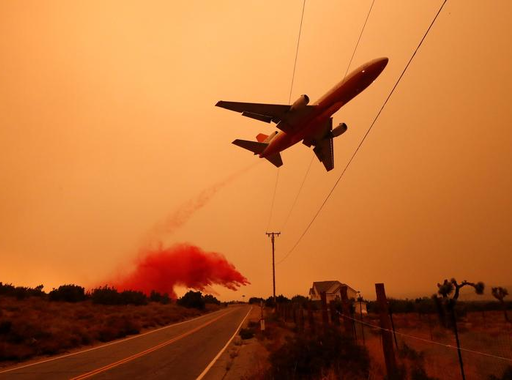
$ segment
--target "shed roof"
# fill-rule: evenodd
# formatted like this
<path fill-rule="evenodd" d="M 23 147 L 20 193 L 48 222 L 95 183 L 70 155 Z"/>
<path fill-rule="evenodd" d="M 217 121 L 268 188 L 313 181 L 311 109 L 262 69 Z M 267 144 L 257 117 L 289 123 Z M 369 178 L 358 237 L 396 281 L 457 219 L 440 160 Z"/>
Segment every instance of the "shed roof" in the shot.
<path fill-rule="evenodd" d="M 319 293 L 323 292 L 327 292 L 336 285 L 338 285 L 336 288 L 342 285 L 339 281 L 322 281 L 318 282 L 314 282 L 313 284 L 313 288 L 317 288 L 316 289 Z"/>
<path fill-rule="evenodd" d="M 329 281 L 323 281 L 313 282 L 313 285 L 311 290 L 316 289 L 318 293 L 324 292 L 329 293 L 335 293 L 340 287 L 345 286 L 355 292 L 355 290 L 351 287 L 346 284 L 340 282 L 336 280 L 333 280 Z"/>

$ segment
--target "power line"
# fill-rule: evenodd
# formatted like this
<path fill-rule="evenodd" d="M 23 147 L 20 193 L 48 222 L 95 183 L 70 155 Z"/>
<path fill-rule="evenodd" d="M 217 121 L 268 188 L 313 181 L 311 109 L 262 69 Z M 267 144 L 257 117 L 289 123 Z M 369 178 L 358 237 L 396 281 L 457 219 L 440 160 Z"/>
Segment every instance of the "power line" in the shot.
<path fill-rule="evenodd" d="M 267 227 L 266 229 L 268 230 L 270 226 L 273 214 L 274 205 L 276 196 L 279 178 L 280 169 L 278 167 L 277 171 L 275 184 L 273 194 L 271 205 L 270 213 L 268 222 Z"/>
<path fill-rule="evenodd" d="M 296 204 L 303 187 L 308 175 L 312 165 L 314 159 L 314 155 L 312 157 L 306 172 L 293 203 L 289 212 L 285 220 L 281 229 L 282 230 L 283 230 L 287 223 L 289 219 Z"/>
<path fill-rule="evenodd" d="M 312 225 L 325 205 L 352 162 L 378 119 L 401 80 L 403 76 L 409 67 L 416 54 L 438 17 L 447 1 L 448 0 L 444 0 L 442 4 L 430 25 L 417 46 L 405 67 L 379 111 L 354 152 L 340 175 L 334 185 L 306 228 L 300 236 L 296 243 L 290 250 L 277 264 L 282 263 L 293 252 Z"/>
<path fill-rule="evenodd" d="M 292 102 L 291 101 L 291 97 L 294 83 L 294 80 L 296 68 L 298 57 L 301 34 L 302 27 L 305 8 L 306 0 L 304 0 L 303 3 L 301 18 L 299 29 L 298 40 L 297 39 L 296 51 L 293 69 L 289 97 L 288 103 Z"/>
<path fill-rule="evenodd" d="M 446 348 L 458 350 L 459 348 L 455 346 L 423 338 L 393 330 L 388 329 L 353 318 L 336 311 L 336 313 L 342 317 L 342 318 L 351 320 L 356 323 L 372 328 L 379 330 L 388 332 L 409 338 L 424 342 L 430 344 L 441 346 Z M 460 346 L 460 350 L 466 352 L 480 355 L 510 362 L 512 363 L 512 359 L 505 357 L 491 354 L 484 352 L 469 349 L 461 347 Z"/>
<path fill-rule="evenodd" d="M 372 3 L 370 7 L 364 23 L 355 46 L 351 57 L 347 66 L 346 71 L 343 78 L 345 78 L 347 74 L 352 63 L 352 61 L 355 55 L 366 26 L 368 20 L 372 10 L 375 0 L 372 0 Z M 283 230 L 287 223 L 297 202 L 299 196 L 302 190 L 302 188 L 306 180 L 310 170 L 312 163 L 315 157 L 313 156 L 307 170 L 294 201 L 290 210 L 281 229 Z M 289 103 L 291 100 L 291 89 L 290 94 Z M 292 80 L 292 88 L 293 86 L 293 78 Z M 298 53 L 298 47 L 297 49 L 297 55 Z M 295 73 L 295 66 L 294 71 Z M 302 25 L 302 20 L 301 23 Z M 299 35 L 300 37 L 300 32 Z"/>
<path fill-rule="evenodd" d="M 290 88 L 289 98 L 288 103 L 292 102 L 291 101 L 291 97 L 293 89 L 294 79 L 295 75 L 300 43 L 303 21 L 305 9 L 306 0 L 304 0 L 302 10 L 300 23 L 299 27 L 299 31 L 296 48 L 296 52 L 295 56 L 293 69 L 292 74 L 292 78 Z M 277 175 L 271 207 L 269 219 L 267 227 L 267 231 L 269 229 L 272 217 L 275 199 L 277 188 L 279 176 L 279 170 L 278 168 Z"/>
<path fill-rule="evenodd" d="M 345 78 L 351 65 L 352 61 L 354 57 L 364 31 L 368 20 L 372 10 L 375 0 L 372 0 L 372 4 L 371 5 L 364 23 L 360 33 L 355 47 L 351 57 L 345 73 L 344 78 Z"/>

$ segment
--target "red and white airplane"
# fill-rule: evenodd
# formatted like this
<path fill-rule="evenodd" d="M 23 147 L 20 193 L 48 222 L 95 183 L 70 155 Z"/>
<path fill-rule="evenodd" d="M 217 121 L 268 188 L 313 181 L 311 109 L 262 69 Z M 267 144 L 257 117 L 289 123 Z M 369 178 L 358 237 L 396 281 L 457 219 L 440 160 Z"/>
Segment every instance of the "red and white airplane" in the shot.
<path fill-rule="evenodd" d="M 268 104 L 219 101 L 216 106 L 241 113 L 244 116 L 269 123 L 274 122 L 279 130 L 270 135 L 260 134 L 256 137 L 257 141 L 234 140 L 233 144 L 249 150 L 261 158 L 265 158 L 278 168 L 283 164 L 280 152 L 301 141 L 308 147 L 314 146 L 314 152 L 328 172 L 334 168 L 333 138 L 338 136 L 347 131 L 346 123 L 340 123 L 336 128 L 332 129 L 332 115 L 371 84 L 377 78 L 387 65 L 389 58 L 377 58 L 363 65 L 352 72 L 314 104 L 308 106 L 309 100 L 308 95 L 303 95 L 291 105 Z"/>

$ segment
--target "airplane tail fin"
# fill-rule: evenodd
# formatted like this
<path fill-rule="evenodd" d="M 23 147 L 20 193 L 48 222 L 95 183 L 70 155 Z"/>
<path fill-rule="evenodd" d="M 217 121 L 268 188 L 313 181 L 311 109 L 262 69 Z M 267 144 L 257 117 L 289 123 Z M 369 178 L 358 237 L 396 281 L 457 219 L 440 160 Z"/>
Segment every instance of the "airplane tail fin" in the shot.
<path fill-rule="evenodd" d="M 257 135 L 256 138 L 258 142 L 264 142 L 269 136 L 265 134 L 261 133 Z"/>
<path fill-rule="evenodd" d="M 250 151 L 254 153 L 255 155 L 258 154 L 262 153 L 268 145 L 267 143 L 250 141 L 237 139 L 232 142 L 233 144 Z"/>
<path fill-rule="evenodd" d="M 256 136 L 257 141 L 260 142 L 266 143 L 268 144 L 278 133 L 277 131 L 273 133 L 269 135 L 268 135 L 261 133 Z"/>

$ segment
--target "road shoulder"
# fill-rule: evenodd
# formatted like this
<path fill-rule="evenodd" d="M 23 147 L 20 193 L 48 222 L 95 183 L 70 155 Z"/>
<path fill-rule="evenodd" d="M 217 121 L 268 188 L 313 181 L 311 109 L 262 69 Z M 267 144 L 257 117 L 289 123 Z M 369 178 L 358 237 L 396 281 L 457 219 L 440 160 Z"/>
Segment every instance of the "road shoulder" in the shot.
<path fill-rule="evenodd" d="M 264 346 L 254 337 L 250 339 L 242 340 L 238 334 L 204 377 L 203 380 L 231 380 L 248 379 L 253 378 L 255 374 L 260 373 L 266 369 L 268 353 Z M 254 307 L 242 326 L 242 328 L 247 328 L 250 324 L 259 323 L 261 312 L 259 307 Z"/>

